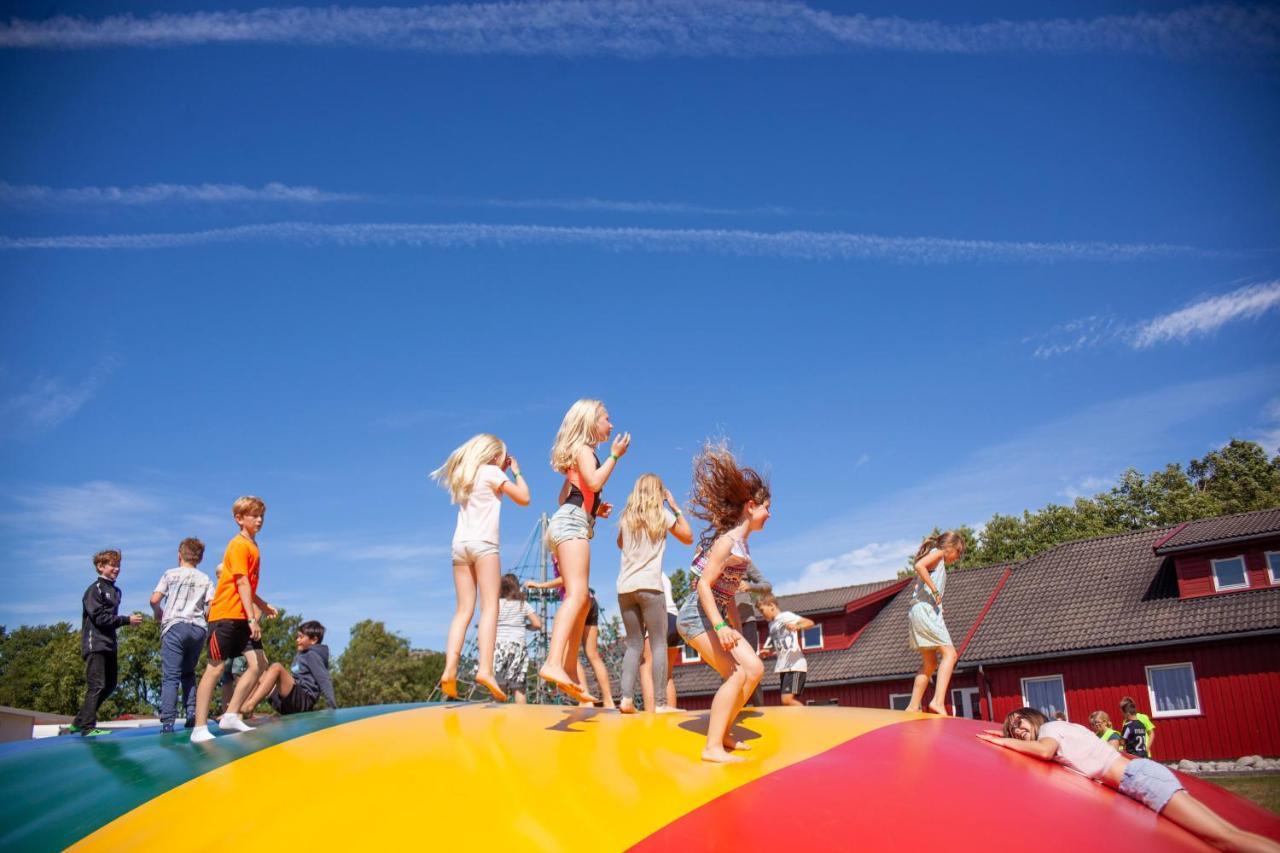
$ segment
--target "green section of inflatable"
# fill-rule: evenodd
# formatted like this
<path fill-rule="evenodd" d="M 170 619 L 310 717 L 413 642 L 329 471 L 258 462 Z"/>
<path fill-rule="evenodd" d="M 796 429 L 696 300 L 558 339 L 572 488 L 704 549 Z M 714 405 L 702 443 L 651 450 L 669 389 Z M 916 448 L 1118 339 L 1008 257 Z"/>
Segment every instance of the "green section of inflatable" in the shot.
<path fill-rule="evenodd" d="M 365 718 L 423 706 L 406 704 L 321 711 L 277 719 L 246 733 L 220 737 L 209 743 L 191 744 L 187 730 L 172 734 L 124 732 L 90 739 L 64 735 L 53 742 L 18 743 L 0 749 L 0 851 L 59 851 L 136 807 L 196 777 L 252 753 L 324 729 Z M 192 831 L 200 825 L 201 815 L 192 815 Z"/>

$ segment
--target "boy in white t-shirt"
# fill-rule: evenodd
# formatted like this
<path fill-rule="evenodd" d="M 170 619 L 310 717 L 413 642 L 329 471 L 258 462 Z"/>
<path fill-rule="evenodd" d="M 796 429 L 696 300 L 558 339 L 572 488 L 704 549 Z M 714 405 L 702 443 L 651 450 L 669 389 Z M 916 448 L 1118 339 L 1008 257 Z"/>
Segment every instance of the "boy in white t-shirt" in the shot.
<path fill-rule="evenodd" d="M 762 658 L 771 654 L 776 655 L 775 672 L 781 676 L 781 700 L 783 705 L 803 706 L 800 697 L 803 692 L 807 675 L 807 662 L 803 653 L 799 633 L 816 625 L 813 621 L 789 611 L 781 611 L 776 598 L 771 595 L 764 595 L 757 603 L 759 610 L 769 621 L 769 637 L 761 654 Z"/>
<path fill-rule="evenodd" d="M 164 572 L 149 600 L 156 620 L 161 623 L 161 657 L 162 669 L 160 715 L 163 733 L 174 731 L 180 689 L 187 729 L 194 727 L 196 707 L 195 671 L 207 634 L 207 612 L 215 589 L 208 576 L 197 568 L 203 557 L 204 545 L 199 539 L 187 538 L 180 543 L 178 551 L 179 566 Z"/>

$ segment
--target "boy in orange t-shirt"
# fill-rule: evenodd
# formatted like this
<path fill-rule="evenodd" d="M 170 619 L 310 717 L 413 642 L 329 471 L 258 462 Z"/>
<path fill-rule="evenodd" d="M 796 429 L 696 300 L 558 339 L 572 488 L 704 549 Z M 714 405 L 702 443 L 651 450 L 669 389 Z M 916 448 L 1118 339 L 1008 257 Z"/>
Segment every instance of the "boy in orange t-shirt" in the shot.
<path fill-rule="evenodd" d="M 223 560 L 223 567 L 209 612 L 208 637 L 209 660 L 198 687 L 195 725 L 191 737 L 191 742 L 203 742 L 215 737 L 208 731 L 208 714 L 213 692 L 228 662 L 243 654 L 247 665 L 218 723 L 221 730 L 244 731 L 251 729 L 241 718 L 241 705 L 252 692 L 260 674 L 267 667 L 261 640 L 260 615 L 276 616 L 278 611 L 257 595 L 260 561 L 256 537 L 264 522 L 265 503 L 257 497 L 245 496 L 235 501 L 231 510 L 240 530 L 227 546 Z"/>

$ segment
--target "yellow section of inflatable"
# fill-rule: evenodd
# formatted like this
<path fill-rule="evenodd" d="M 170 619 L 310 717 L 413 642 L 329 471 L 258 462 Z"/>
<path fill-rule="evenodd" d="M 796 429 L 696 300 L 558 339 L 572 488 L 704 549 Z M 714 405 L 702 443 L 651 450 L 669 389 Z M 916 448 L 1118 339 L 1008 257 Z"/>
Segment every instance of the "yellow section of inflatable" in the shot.
<path fill-rule="evenodd" d="M 899 713 L 869 709 L 768 708 L 766 712 L 747 712 L 733 733 L 752 747 L 744 764 L 711 766 L 698 760 L 705 740 L 706 713 L 622 715 L 590 709 L 486 704 L 420 708 L 347 723 L 266 748 L 199 777 L 131 811 L 85 838 L 74 850 L 161 849 L 180 839 L 183 849 L 395 849 L 417 847 L 472 849 L 623 850 L 684 814 L 737 787 L 875 729 L 905 720 Z M 296 809 L 278 806 L 287 797 L 296 798 Z"/>

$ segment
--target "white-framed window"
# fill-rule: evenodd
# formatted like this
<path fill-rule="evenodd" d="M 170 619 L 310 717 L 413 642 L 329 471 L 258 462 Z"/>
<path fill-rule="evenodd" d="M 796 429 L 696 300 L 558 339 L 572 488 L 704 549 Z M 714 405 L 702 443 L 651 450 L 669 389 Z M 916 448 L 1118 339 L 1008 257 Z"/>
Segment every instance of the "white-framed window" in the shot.
<path fill-rule="evenodd" d="M 700 656 L 696 649 L 695 649 L 687 643 L 682 643 L 681 648 L 681 661 L 685 663 L 693 663 L 700 661 Z"/>
<path fill-rule="evenodd" d="M 1201 713 L 1193 664 L 1189 662 L 1145 667 L 1146 677 L 1153 717 L 1172 717 L 1197 715 Z"/>
<path fill-rule="evenodd" d="M 1280 584 L 1280 552 L 1266 552 L 1265 556 L 1267 564 L 1269 579 L 1272 584 Z"/>
<path fill-rule="evenodd" d="M 951 690 L 951 702 L 954 716 L 972 719 L 981 719 L 978 688 L 955 688 Z"/>
<path fill-rule="evenodd" d="M 911 694 L 904 693 L 890 694 L 890 710 L 904 711 L 910 703 L 911 698 Z"/>
<path fill-rule="evenodd" d="M 801 638 L 802 649 L 817 648 L 821 648 L 823 644 L 823 632 L 821 623 L 803 630 Z"/>
<path fill-rule="evenodd" d="M 1226 591 L 1249 588 L 1249 581 L 1243 555 L 1230 558 L 1211 560 L 1211 565 L 1215 591 Z"/>
<path fill-rule="evenodd" d="M 1054 720 L 1057 713 L 1061 713 L 1069 718 L 1066 704 L 1064 683 L 1061 675 L 1047 676 L 1021 679 L 1022 698 L 1024 706 L 1039 709 L 1050 721 Z"/>

